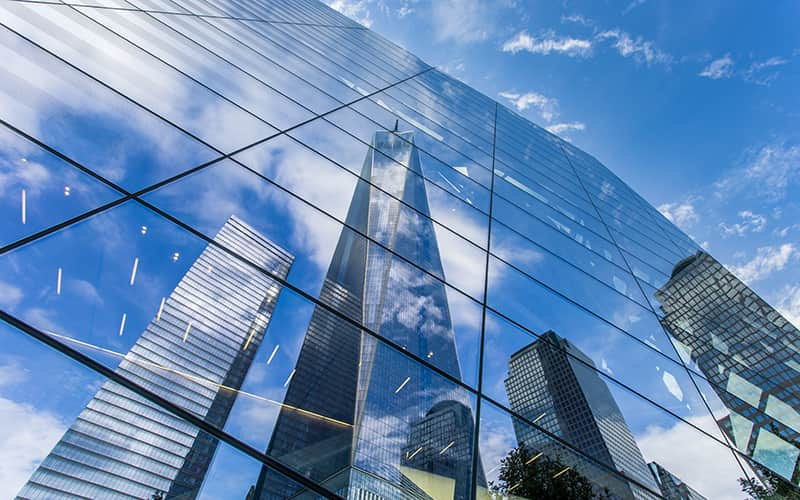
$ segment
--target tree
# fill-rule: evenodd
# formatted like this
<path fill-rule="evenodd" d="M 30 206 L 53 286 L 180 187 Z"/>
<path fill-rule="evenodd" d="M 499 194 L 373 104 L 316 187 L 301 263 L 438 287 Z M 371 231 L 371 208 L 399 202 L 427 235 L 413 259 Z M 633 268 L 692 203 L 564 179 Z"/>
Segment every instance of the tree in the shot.
<path fill-rule="evenodd" d="M 763 467 L 759 467 L 760 476 L 763 480 L 760 482 L 754 478 L 738 478 L 743 492 L 747 493 L 751 500 L 800 500 L 800 494 L 796 488 L 778 476 L 778 475 Z"/>
<path fill-rule="evenodd" d="M 509 452 L 508 456 L 502 459 L 498 476 L 498 481 L 489 483 L 492 491 L 502 495 L 512 495 L 532 499 L 570 500 L 607 499 L 612 498 L 607 489 L 598 494 L 588 478 L 561 462 L 559 458 L 540 454 L 538 457 L 524 446 L 521 445 Z"/>

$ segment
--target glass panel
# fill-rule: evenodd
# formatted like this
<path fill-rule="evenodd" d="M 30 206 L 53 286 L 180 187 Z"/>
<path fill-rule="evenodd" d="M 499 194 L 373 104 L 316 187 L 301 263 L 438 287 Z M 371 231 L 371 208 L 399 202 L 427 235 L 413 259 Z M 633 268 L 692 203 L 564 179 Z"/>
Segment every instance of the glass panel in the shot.
<path fill-rule="evenodd" d="M 488 488 L 480 483 L 476 485 L 477 498 L 486 500 L 498 496 L 514 499 L 567 498 L 583 499 L 600 498 L 657 498 L 658 488 L 650 476 L 638 450 L 638 474 L 633 474 L 629 470 L 625 476 L 608 464 L 592 456 L 586 455 L 567 444 L 557 434 L 550 431 L 545 424 L 533 425 L 531 421 L 523 417 L 511 414 L 484 400 L 481 404 L 480 437 L 480 452 L 483 466 L 487 471 Z"/>
<path fill-rule="evenodd" d="M 188 423 L 117 383 L 111 381 L 0 322 L 0 339 L 4 347 L 0 362 L 0 404 L 3 416 L 13 423 L 13 433 L 0 434 L 0 457 L 5 465 L 0 494 L 5 498 L 61 498 L 71 495 L 87 498 L 172 498 L 183 495 L 193 498 L 245 498 L 256 486 L 262 471 L 299 486 L 241 451 Z"/>
<path fill-rule="evenodd" d="M 4 127 L 0 127 L 0 209 L 4 215 L 0 221 L 0 247 L 32 234 L 118 198 L 121 194 L 30 141 Z"/>
<path fill-rule="evenodd" d="M 6 120 L 13 120 L 13 125 L 108 179 L 132 190 L 140 188 L 205 162 L 217 156 L 217 153 L 111 91 L 69 67 L 6 29 L 0 32 L 0 57 L 8 63 L 0 66 L 0 115 Z M 4 15 L 4 8 L 20 9 L 22 4 L 3 3 L 0 7 L 0 15 Z"/>
<path fill-rule="evenodd" d="M 558 248 L 554 251 L 539 246 L 501 224 L 494 224 L 492 228 L 492 253 L 501 258 L 508 264 L 556 290 L 585 305 L 591 304 L 599 297 L 609 296 L 608 301 L 618 301 L 614 293 L 627 297 L 644 308 L 650 308 L 632 276 L 623 270 L 608 263 L 594 254 L 584 253 L 589 274 L 566 260 Z"/>
<path fill-rule="evenodd" d="M 321 113 L 336 107 L 339 103 L 318 91 L 298 78 L 292 76 L 263 58 L 254 64 L 252 54 L 241 45 L 200 18 L 182 15 L 157 15 L 152 17 L 141 13 L 115 11 L 107 9 L 80 9 L 83 13 L 136 44 L 242 107 L 278 128 L 286 128 L 308 119 L 316 113 Z"/>
<path fill-rule="evenodd" d="M 0 11 L 0 21 L 23 34 L 134 101 L 149 109 L 221 151 L 229 152 L 275 133 L 274 128 L 128 43 L 71 8 L 65 6 L 17 3 L 5 3 Z"/>
<path fill-rule="evenodd" d="M 422 269 L 409 271 L 425 280 L 445 279 L 455 287 L 479 300 L 482 296 L 486 253 L 451 231 L 428 219 L 428 199 L 435 208 L 442 206 L 436 198 L 426 198 L 426 187 L 418 176 L 404 185 L 403 175 L 411 176 L 408 170 L 377 155 L 370 159 L 364 175 L 384 189 L 380 190 L 284 136 L 242 154 L 243 161 L 269 176 L 268 180 L 230 161 L 221 162 L 147 195 L 146 199 L 211 236 L 230 214 L 241 214 L 265 232 L 274 233 L 278 241 L 297 257 L 292 280 L 314 295 L 322 283 L 322 271 L 328 264 L 344 222 L 350 235 L 361 243 L 368 237 L 377 244 L 376 251 L 391 251 L 402 258 L 396 265 L 405 267 L 418 266 Z M 359 212 L 362 202 L 372 207 L 371 218 Z M 195 196 L 191 193 L 204 193 L 193 203 L 186 203 L 186 196 Z M 432 241 L 420 239 L 420 235 L 431 237 Z M 266 219 L 260 214 L 274 214 Z M 402 200 L 417 206 L 403 205 Z"/>
<path fill-rule="evenodd" d="M 483 374 L 484 394 L 505 405 L 509 405 L 510 376 L 519 356 L 535 357 L 545 364 L 545 359 L 560 359 L 559 366 L 593 379 L 600 379 L 607 385 L 626 384 L 627 388 L 650 400 L 673 414 L 683 418 L 722 443 L 726 442 L 716 423 L 710 419 L 706 404 L 683 366 L 672 360 L 610 329 L 606 331 L 596 329 L 571 332 L 552 330 L 545 331 L 537 336 L 521 329 L 496 314 L 490 313 L 487 317 Z M 624 415 L 628 408 L 621 408 Z"/>
<path fill-rule="evenodd" d="M 627 393 L 605 385 L 601 380 L 568 370 L 557 371 L 551 359 L 544 372 L 535 368 L 523 353 L 519 353 L 513 375 L 507 380 L 513 396 L 512 414 L 485 400 L 481 402 L 480 437 L 480 453 L 491 491 L 510 494 L 510 498 L 643 498 L 669 498 L 670 491 L 653 469 L 660 468 L 671 473 L 704 498 L 738 498 L 742 495 L 738 479 L 747 477 L 730 450 L 682 421 L 673 419 Z M 570 481 L 559 481 L 562 475 L 569 475 Z M 556 391 L 553 384 L 558 384 L 561 389 Z M 707 474 L 712 466 L 715 474 Z"/>
<path fill-rule="evenodd" d="M 556 295 L 553 291 L 498 259 L 491 257 L 489 265 L 488 305 L 502 314 L 537 332 L 544 332 L 550 329 L 557 331 L 581 330 L 581 327 L 562 328 L 561 325 L 567 325 L 575 322 L 596 325 L 601 328 L 612 327 L 627 333 L 665 355 L 677 360 L 677 354 L 652 312 L 626 299 L 615 292 L 605 293 L 586 297 L 586 304 L 576 304 L 570 296 L 565 297 Z M 530 304 L 536 304 L 536 308 L 532 310 Z M 536 259 L 535 251 L 531 258 Z"/>

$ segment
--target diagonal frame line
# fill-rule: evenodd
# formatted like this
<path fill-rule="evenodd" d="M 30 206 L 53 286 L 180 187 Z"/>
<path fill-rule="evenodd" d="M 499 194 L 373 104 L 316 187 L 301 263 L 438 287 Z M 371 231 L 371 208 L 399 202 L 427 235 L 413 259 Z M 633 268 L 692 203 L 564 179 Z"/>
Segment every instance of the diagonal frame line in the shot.
<path fill-rule="evenodd" d="M 212 240 L 192 227 L 169 214 L 145 201 L 138 198 L 135 198 L 139 203 L 160 214 L 164 218 L 165 218 L 195 234 L 199 237 L 209 242 L 214 243 Z M 684 419 L 670 410 L 657 403 L 648 397 L 624 383 L 614 378 L 609 377 L 615 383 L 666 412 L 676 419 L 685 421 Z M 503 313 L 487 305 L 485 309 L 502 318 L 517 328 L 538 338 L 538 335 L 527 327 L 508 317 Z M 131 195 L 110 203 L 103 207 L 94 210 L 95 213 L 98 213 L 113 206 L 116 206 L 136 196 Z M 422 268 L 417 264 L 408 260 L 408 259 L 398 255 L 398 257 L 424 272 L 431 275 L 434 279 L 441 281 L 441 279 Z M 450 376 L 446 373 L 441 371 L 436 367 L 428 364 L 428 362 L 420 358 L 416 360 L 441 373 L 439 375 Z M 473 389 L 457 379 L 452 379 L 450 380 L 468 389 L 469 391 L 474 392 L 474 389 Z M 289 192 L 283 187 L 275 183 L 269 179 L 264 178 L 266 181 L 276 185 L 281 190 L 286 191 L 291 195 L 297 197 L 293 193 Z M 302 199 L 301 200 L 313 208 L 320 211 L 327 216 L 330 217 L 328 214 L 312 204 Z M 299 290 L 293 285 L 286 283 L 286 286 L 300 293 L 306 293 Z M 308 295 L 307 298 L 314 303 L 319 303 L 318 300 Z M 698 429 L 700 431 L 708 435 L 704 430 L 698 428 L 692 424 L 687 422 L 687 424 Z M 357 229 L 351 228 L 351 229 L 365 237 L 369 238 Z M 376 245 L 380 246 L 389 251 L 385 246 L 378 242 L 374 242 Z M 252 170 L 238 162 L 236 162 L 244 168 L 252 172 Z M 141 190 L 146 192 L 153 188 L 152 187 Z M 562 295 L 554 290 L 550 291 L 560 296 Z M 260 177 L 263 177 L 258 172 L 253 172 Z M 341 314 L 332 310 L 333 313 L 341 316 Z M 586 310 L 590 313 L 596 316 L 592 311 Z M 280 280 L 280 278 L 273 276 L 274 279 Z M 185 173 L 183 174 L 179 174 L 178 177 L 182 177 Z M 572 301 L 567 297 L 563 297 L 567 300 Z M 27 239 L 35 239 L 33 236 Z M 376 338 L 382 338 L 375 334 Z M 549 289 L 550 288 L 543 284 L 542 285 Z M 596 368 L 589 366 L 594 370 L 596 370 Z M 530 277 L 534 282 L 535 278 Z M 65 228 L 67 224 L 62 224 Z M 575 304 L 584 309 L 579 304 Z M 197 170 L 201 167 L 199 167 L 193 170 Z M 579 362 L 583 362 L 582 360 L 578 360 Z M 241 256 L 236 256 L 241 259 Z M 259 267 L 254 264 L 250 264 Z M 713 436 L 709 436 L 715 439 Z M 603 319 L 598 316 L 598 318 Z M 405 354 L 410 354 L 406 352 Z"/>
<path fill-rule="evenodd" d="M 97 373 L 158 405 L 194 426 L 272 468 L 296 482 L 327 498 L 338 500 L 344 499 L 275 459 L 259 451 L 242 441 L 209 424 L 194 414 L 170 401 L 147 389 L 142 387 L 90 357 L 63 343 L 1 309 L 0 310 L 0 319 L 10 325 L 89 368 Z"/>
<path fill-rule="evenodd" d="M 67 5 L 75 7 L 85 7 L 106 10 L 114 10 L 134 12 L 150 12 L 158 14 L 170 14 L 215 19 L 229 19 L 239 21 L 246 21 L 261 22 L 271 24 L 281 24 L 328 28 L 336 28 L 362 30 L 369 29 L 360 25 L 341 25 L 321 23 L 312 23 L 285 21 L 274 19 L 240 17 L 215 14 L 200 14 L 188 12 L 170 11 L 164 11 L 156 9 L 145 9 L 137 7 L 130 7 L 108 6 L 76 2 L 70 2 L 58 0 L 6 0 L 21 3 L 26 3 L 52 5 Z"/>
<path fill-rule="evenodd" d="M 117 200 L 105 208 L 110 208 L 112 204 L 115 206 L 133 197 L 137 196 L 137 194 L 132 195 L 126 191 L 121 189 L 117 189 L 117 190 L 127 194 L 126 195 L 126 196 L 120 200 Z M 176 178 L 178 178 L 182 177 L 200 169 L 203 168 L 209 165 L 201 165 L 203 166 L 195 167 L 189 171 L 184 172 L 175 177 L 175 178 L 166 180 L 167 181 L 162 181 L 162 185 L 168 182 L 170 182 Z M 234 154 L 239 151 L 235 151 L 237 152 L 230 153 L 214 160 L 208 164 L 215 163 Z M 257 144 L 277 135 L 279 135 L 286 132 L 286 131 L 284 131 L 273 135 L 268 138 L 258 142 L 254 144 Z M 310 119 L 302 124 L 312 121 L 319 117 L 324 115 L 319 115 Z M 152 185 L 150 187 L 144 190 L 142 190 L 142 192 L 146 192 L 150 190 L 155 189 Z M 85 167 L 81 168 L 78 164 L 73 164 L 77 167 L 82 169 L 80 170 L 86 171 Z M 0 249 L 0 253 L 4 253 L 6 250 L 5 246 L 4 248 Z M 95 177 L 99 179 L 99 180 L 103 180 L 103 178 L 99 176 L 95 175 L 92 176 Z M 65 227 L 69 225 L 69 223 L 63 223 L 62 227 Z M 408 79 L 413 78 L 418 75 L 413 75 L 410 77 L 408 77 Z M 430 68 L 429 68 L 419 73 L 424 73 L 424 72 L 429 70 Z M 389 86 L 390 87 L 401 82 L 396 82 L 396 83 Z M 242 149 L 253 146 L 254 145 L 250 145 L 243 148 Z M 299 124 L 294 127 L 291 128 L 295 128 L 298 126 L 303 125 Z M 29 240 L 32 241 L 37 238 L 33 238 Z M 101 210 L 95 209 L 95 211 L 103 211 Z M 71 223 L 75 222 L 75 221 L 71 219 Z M 381 90 L 377 91 L 375 93 L 383 91 Z M 359 100 L 353 101 L 356 102 L 362 99 L 357 99 Z M 340 107 L 336 109 L 337 110 L 342 108 Z M 113 183 L 109 185 L 113 185 L 111 186 L 114 187 Z M 334 110 L 329 111 L 331 112 L 336 111 Z M 345 105 L 341 107 L 343 107 L 348 106 L 346 105 Z M 364 96 L 365 99 L 368 96 Z M 54 150 L 50 151 L 54 153 Z M 290 130 L 291 129 L 287 129 L 287 131 Z M 484 297 L 484 302 L 485 302 L 485 298 Z M 492 178 L 492 182 L 494 181 Z"/>
<path fill-rule="evenodd" d="M 343 104 L 326 112 L 303 121 L 276 133 L 213 159 L 132 193 L 58 151 L 0 118 L 0 124 L 6 127 L 66 162 L 125 195 L 121 198 L 49 227 L 0 248 L 0 255 L 20 247 L 120 204 L 132 198 L 138 197 L 187 176 L 195 173 L 208 167 L 268 141 L 276 137 L 286 134 L 315 120 L 336 112 L 362 100 L 369 98 L 372 94 L 368 94 L 349 103 Z M 427 68 L 422 71 L 398 81 L 386 87 L 376 90 L 374 94 L 379 93 L 433 69 Z M 234 159 L 240 166 L 247 167 Z M 9 31 L 16 32 L 6 27 Z"/>

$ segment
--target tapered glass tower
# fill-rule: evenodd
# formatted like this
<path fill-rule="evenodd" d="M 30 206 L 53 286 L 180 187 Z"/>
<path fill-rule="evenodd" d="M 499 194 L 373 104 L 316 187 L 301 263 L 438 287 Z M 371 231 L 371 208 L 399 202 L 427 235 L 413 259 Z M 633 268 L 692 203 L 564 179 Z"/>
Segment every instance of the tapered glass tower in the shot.
<path fill-rule="evenodd" d="M 392 255 L 392 251 L 421 264 L 432 273 L 441 277 L 443 272 L 436 235 L 430 218 L 425 184 L 412 132 L 375 132 L 347 213 L 347 227 L 342 230 L 320 296 L 329 304 L 333 304 L 347 316 L 336 316 L 326 306 L 315 309 L 284 399 L 285 408 L 303 408 L 329 418 L 312 418 L 290 409 L 281 410 L 266 453 L 290 464 L 347 498 L 427 498 L 426 489 L 449 488 L 450 498 L 469 498 L 472 480 L 473 418 L 468 393 L 447 383 L 440 383 L 424 369 L 399 358 L 393 350 L 359 328 L 359 323 L 410 353 L 425 359 L 435 359 L 438 367 L 460 380 L 460 369 L 446 293 L 441 281 L 411 271 L 406 260 Z M 257 489 L 257 498 L 285 498 L 298 494 L 297 486 L 288 486 L 265 470 Z M 356 229 L 368 234 L 376 241 L 370 243 L 357 235 Z M 397 447 L 398 438 L 407 446 Z"/>

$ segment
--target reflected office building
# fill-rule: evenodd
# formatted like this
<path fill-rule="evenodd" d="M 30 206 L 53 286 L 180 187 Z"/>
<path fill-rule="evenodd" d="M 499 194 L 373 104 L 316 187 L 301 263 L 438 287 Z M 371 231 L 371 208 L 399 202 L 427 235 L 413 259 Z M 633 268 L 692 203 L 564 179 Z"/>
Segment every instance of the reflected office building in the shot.
<path fill-rule="evenodd" d="M 231 217 L 193 264 L 169 296 L 163 299 L 156 315 L 120 363 L 116 371 L 157 395 L 176 403 L 218 428 L 223 428 L 241 385 L 264 335 L 281 289 L 277 282 L 232 256 L 218 245 L 222 245 L 284 279 L 294 258 L 236 217 Z M 197 496 L 218 444 L 217 439 L 167 412 L 148 400 L 114 382 L 107 381 L 98 391 L 18 494 L 18 498 L 33 499 L 68 498 L 149 498 L 191 499 Z"/>
<path fill-rule="evenodd" d="M 648 465 L 659 487 L 661 494 L 667 500 L 707 500 L 706 497 L 699 493 L 659 464 L 651 461 Z"/>
<path fill-rule="evenodd" d="M 584 452 L 586 456 L 613 468 L 654 492 L 659 491 L 623 416 L 606 383 L 602 380 L 591 359 L 567 340 L 550 331 L 514 354 L 510 357 L 508 376 L 505 380 L 507 394 L 512 410 L 548 433 L 560 438 Z M 562 456 L 560 460 L 588 477 L 598 489 L 606 488 L 621 498 L 651 499 L 656 496 L 635 484 L 608 474 L 597 474 L 595 468 L 588 469 Z M 517 442 L 535 453 L 543 452 L 549 456 L 560 454 L 562 447 L 555 447 L 554 441 L 535 427 L 520 420 L 513 420 Z"/>
<path fill-rule="evenodd" d="M 344 497 L 356 499 L 400 498 L 469 498 L 472 482 L 473 418 L 469 393 L 397 351 L 409 352 L 428 361 L 458 380 L 461 376 L 444 283 L 414 269 L 397 255 L 407 257 L 439 277 L 444 274 L 428 206 L 426 189 L 412 132 L 376 132 L 347 214 L 347 225 L 369 235 L 375 241 L 369 241 L 347 227 L 342 230 L 320 294 L 321 301 L 348 315 L 337 315 L 319 304 L 314 310 L 267 452 Z M 270 469 L 264 468 L 256 489 L 256 499 L 292 498 L 301 494 L 296 484 L 287 482 Z M 359 323 L 393 343 L 394 348 L 358 327 Z M 301 408 L 327 418 L 312 418 L 289 408 Z M 477 482 L 486 484 L 479 469 Z"/>
<path fill-rule="evenodd" d="M 717 423 L 737 448 L 760 464 L 796 484 L 800 478 L 798 467 L 800 428 L 800 331 L 796 328 L 710 255 L 701 251 L 676 265 L 670 279 L 656 294 L 664 315 L 662 321 L 679 348 L 711 383 L 717 395 L 730 413 Z M 760 468 L 757 464 L 754 469 L 759 474 Z"/>

